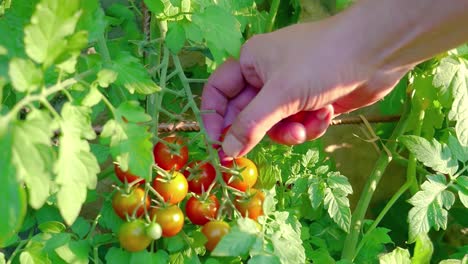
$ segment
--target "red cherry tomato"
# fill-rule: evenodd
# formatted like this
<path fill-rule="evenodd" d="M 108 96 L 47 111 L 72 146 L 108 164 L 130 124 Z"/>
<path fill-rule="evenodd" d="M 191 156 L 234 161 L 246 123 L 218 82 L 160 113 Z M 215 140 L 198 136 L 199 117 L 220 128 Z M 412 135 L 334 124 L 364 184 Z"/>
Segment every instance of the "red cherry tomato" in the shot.
<path fill-rule="evenodd" d="M 129 193 L 124 193 L 119 191 L 114 194 L 112 201 L 112 205 L 114 210 L 119 217 L 125 220 L 126 219 L 126 215 L 131 216 L 135 213 L 135 217 L 139 217 L 143 215 L 146 207 L 147 210 L 149 210 L 150 203 L 150 199 L 148 194 L 145 199 L 145 193 L 144 189 L 139 187 L 131 189 Z"/>
<path fill-rule="evenodd" d="M 214 250 L 218 243 L 225 235 L 229 233 L 230 227 L 227 223 L 223 221 L 219 221 L 215 220 L 216 221 L 211 221 L 205 224 L 202 228 L 202 233 L 206 236 L 207 240 L 205 244 L 206 249 L 210 251 Z"/>
<path fill-rule="evenodd" d="M 211 195 L 205 200 L 200 200 L 195 197 L 192 197 L 187 201 L 185 209 L 187 216 L 192 223 L 198 225 L 203 225 L 215 218 L 219 207 L 219 202 L 215 195 Z"/>
<path fill-rule="evenodd" d="M 175 170 L 179 170 L 184 167 L 188 160 L 188 148 L 184 144 L 183 140 L 178 137 L 166 137 L 161 141 L 156 144 L 153 149 L 154 159 L 156 164 L 163 169 L 168 170 L 174 169 Z M 163 143 L 164 141 L 170 144 Z"/>
<path fill-rule="evenodd" d="M 118 236 L 120 243 L 121 247 L 128 251 L 133 252 L 141 251 L 148 247 L 152 240 L 146 233 L 147 226 L 145 222 L 141 219 L 137 219 L 130 222 L 126 222 L 122 224 L 118 232 Z"/>
<path fill-rule="evenodd" d="M 233 175 L 229 173 L 225 172 L 223 174 L 223 178 L 226 183 L 230 186 L 240 191 L 244 192 L 249 188 L 253 187 L 257 180 L 258 176 L 258 171 L 256 166 L 250 159 L 243 157 L 239 157 L 241 158 L 236 158 L 232 160 L 227 161 L 223 161 L 225 167 L 235 170 L 239 171 L 240 175 Z"/>
<path fill-rule="evenodd" d="M 128 171 L 122 171 L 119 166 L 120 165 L 114 164 L 114 167 L 115 173 L 118 179 L 123 183 L 127 182 L 128 183 L 132 183 L 136 181 L 137 181 L 136 184 L 144 184 L 145 182 L 145 180 L 135 175 Z"/>
<path fill-rule="evenodd" d="M 159 176 L 156 177 L 153 182 L 153 188 L 161 195 L 165 202 L 171 204 L 175 204 L 183 200 L 186 196 L 188 192 L 188 183 L 186 179 L 180 172 L 174 171 L 172 179 L 164 179 L 163 177 Z"/>
<path fill-rule="evenodd" d="M 188 165 L 189 168 L 184 171 L 184 175 L 188 178 L 191 178 L 188 181 L 188 185 L 189 191 L 193 192 L 200 195 L 203 191 L 207 191 L 210 185 L 212 184 L 216 177 L 216 173 L 215 169 L 211 163 L 206 162 L 201 164 L 200 163 L 194 164 L 193 163 Z"/>
<path fill-rule="evenodd" d="M 234 202 L 235 208 L 240 212 L 243 217 L 247 216 L 255 221 L 261 215 L 263 215 L 263 203 L 265 198 L 265 194 L 261 191 L 252 188 L 245 193 L 247 197 L 243 198 L 241 197 L 237 198 Z"/>
<path fill-rule="evenodd" d="M 153 208 L 150 213 L 151 219 L 156 221 L 160 225 L 162 229 L 162 237 L 171 237 L 177 235 L 181 231 L 184 224 L 184 216 L 182 211 L 177 205 L 172 205 L 168 207 Z"/>

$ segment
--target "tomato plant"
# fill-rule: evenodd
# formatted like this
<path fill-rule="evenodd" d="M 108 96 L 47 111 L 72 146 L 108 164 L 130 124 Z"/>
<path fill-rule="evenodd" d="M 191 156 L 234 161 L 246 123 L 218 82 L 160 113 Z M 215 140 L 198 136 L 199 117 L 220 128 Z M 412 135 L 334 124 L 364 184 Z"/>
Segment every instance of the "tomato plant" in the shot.
<path fill-rule="evenodd" d="M 145 213 L 145 210 L 149 210 L 150 204 L 150 199 L 148 195 L 145 195 L 145 190 L 139 187 L 137 188 L 132 188 L 128 193 L 120 191 L 117 191 L 114 195 L 112 201 L 112 206 L 117 215 L 121 218 L 125 220 L 128 216 L 129 217 L 133 216 L 140 217 Z"/>
<path fill-rule="evenodd" d="M 188 168 L 184 170 L 184 174 L 188 180 L 188 190 L 197 194 L 201 194 L 203 192 L 208 190 L 210 186 L 214 181 L 216 177 L 216 171 L 214 167 L 208 162 L 203 163 L 198 163 L 194 164 L 192 163 L 187 166 Z"/>
<path fill-rule="evenodd" d="M 151 219 L 157 222 L 161 226 L 162 230 L 162 237 L 171 237 L 177 235 L 182 229 L 184 225 L 184 216 L 182 211 L 177 205 L 172 205 L 168 207 L 153 208 L 151 211 Z"/>
<path fill-rule="evenodd" d="M 236 198 L 234 202 L 236 209 L 240 212 L 243 217 L 248 217 L 256 221 L 259 216 L 263 215 L 263 203 L 265 198 L 265 194 L 262 191 L 251 188 L 246 193 L 245 197 L 240 197 Z"/>
<path fill-rule="evenodd" d="M 166 137 L 162 139 L 163 141 L 157 143 L 154 147 L 153 151 L 155 163 L 162 168 L 166 170 L 170 170 L 172 169 L 179 170 L 183 168 L 187 162 L 188 158 L 188 149 L 184 142 L 181 138 L 175 137 Z"/>
<path fill-rule="evenodd" d="M 207 240 L 205 244 L 206 249 L 210 251 L 213 251 L 219 242 L 225 235 L 229 233 L 230 227 L 226 222 L 222 221 L 214 220 L 216 221 L 211 221 L 205 224 L 202 228 L 202 233 L 206 236 Z"/>
<path fill-rule="evenodd" d="M 165 202 L 167 202 L 171 204 L 175 204 L 183 200 L 186 196 L 188 192 L 188 183 L 185 177 L 180 172 L 174 171 L 170 179 L 166 179 L 160 176 L 156 177 L 153 182 L 153 187 L 155 191 L 159 193 L 159 195 L 163 198 Z"/>
<path fill-rule="evenodd" d="M 198 225 L 203 225 L 211 220 L 215 219 L 219 208 L 219 202 L 215 195 L 210 195 L 207 199 L 203 200 L 195 197 L 191 197 L 187 202 L 185 208 L 186 214 L 189 219 L 193 224 Z"/>
<path fill-rule="evenodd" d="M 142 220 L 137 219 L 130 222 L 123 223 L 120 228 L 118 234 L 119 241 L 121 246 L 127 251 L 134 252 L 143 250 L 148 247 L 153 240 L 147 234 L 147 227 L 146 223 Z"/>
<path fill-rule="evenodd" d="M 256 166 L 250 159 L 244 157 L 238 158 L 224 162 L 224 166 L 239 173 L 237 174 L 239 175 L 227 172 L 223 172 L 223 178 L 226 183 L 230 186 L 241 191 L 245 191 L 249 188 L 253 187 L 257 180 L 258 176 L 258 171 Z"/>

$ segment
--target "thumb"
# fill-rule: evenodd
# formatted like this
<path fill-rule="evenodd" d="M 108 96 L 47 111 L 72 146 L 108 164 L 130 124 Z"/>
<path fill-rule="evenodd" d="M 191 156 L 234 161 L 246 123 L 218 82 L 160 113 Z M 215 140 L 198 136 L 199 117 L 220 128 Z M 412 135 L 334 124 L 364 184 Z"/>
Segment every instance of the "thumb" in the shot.
<path fill-rule="evenodd" d="M 284 94 L 287 89 L 277 84 L 281 83 L 270 80 L 265 85 L 246 107 L 238 114 L 227 134 L 223 142 L 223 149 L 227 156 L 232 157 L 237 157 L 242 156 L 249 152 L 265 135 L 274 125 L 283 119 L 299 111 L 299 100 L 295 100 L 293 103 L 286 101 L 291 99 L 291 95 Z"/>

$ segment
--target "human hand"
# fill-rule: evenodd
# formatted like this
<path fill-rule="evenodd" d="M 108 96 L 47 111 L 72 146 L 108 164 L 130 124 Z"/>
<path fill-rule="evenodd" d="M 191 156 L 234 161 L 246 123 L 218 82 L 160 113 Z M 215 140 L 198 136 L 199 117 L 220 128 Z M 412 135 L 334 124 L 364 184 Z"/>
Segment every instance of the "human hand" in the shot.
<path fill-rule="evenodd" d="M 359 42 L 340 19 L 330 18 L 319 22 L 295 25 L 274 32 L 253 37 L 242 47 L 239 61 L 228 60 L 212 74 L 204 88 L 202 99 L 203 120 L 206 128 L 212 139 L 218 139 L 222 129 L 232 123 L 231 128 L 226 135 L 223 144 L 223 149 L 227 156 L 235 157 L 245 155 L 267 134 L 275 141 L 284 144 L 298 144 L 317 138 L 325 132 L 332 118 L 336 115 L 372 104 L 388 93 L 411 66 L 388 69 L 379 64 L 379 56 L 372 56 L 372 50 L 361 49 Z"/>

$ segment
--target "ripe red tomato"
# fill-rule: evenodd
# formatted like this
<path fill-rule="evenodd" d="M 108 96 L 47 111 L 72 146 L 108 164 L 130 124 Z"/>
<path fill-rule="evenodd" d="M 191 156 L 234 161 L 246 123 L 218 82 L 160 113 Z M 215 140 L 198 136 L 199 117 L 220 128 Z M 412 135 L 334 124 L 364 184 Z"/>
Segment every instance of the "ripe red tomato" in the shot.
<path fill-rule="evenodd" d="M 135 175 L 128 171 L 122 171 L 119 166 L 120 165 L 114 164 L 114 167 L 115 173 L 118 179 L 123 183 L 127 182 L 128 183 L 132 183 L 136 181 L 137 181 L 136 184 L 144 184 L 145 182 L 145 180 Z"/>
<path fill-rule="evenodd" d="M 230 227 L 226 222 L 222 221 L 214 220 L 216 221 L 211 221 L 205 224 L 202 228 L 202 233 L 206 236 L 207 240 L 205 244 L 206 249 L 210 251 L 213 251 L 222 237 L 229 233 Z"/>
<path fill-rule="evenodd" d="M 153 188 L 163 197 L 164 201 L 170 204 L 175 204 L 183 200 L 186 196 L 188 192 L 188 183 L 186 179 L 180 172 L 174 171 L 173 176 L 170 180 L 165 179 L 159 175 L 154 179 L 153 184 Z"/>
<path fill-rule="evenodd" d="M 179 170 L 184 167 L 188 160 L 188 149 L 181 138 L 172 136 L 173 137 L 166 137 L 160 142 L 155 145 L 153 149 L 154 159 L 156 164 L 163 169 L 168 170 L 174 169 L 175 170 Z M 164 141 L 170 144 L 163 143 Z"/>
<path fill-rule="evenodd" d="M 168 207 L 153 208 L 150 213 L 151 219 L 156 221 L 160 225 L 162 229 L 162 237 L 169 237 L 174 236 L 180 232 L 184 224 L 184 216 L 182 211 L 177 205 L 172 205 Z"/>
<path fill-rule="evenodd" d="M 223 178 L 226 183 L 230 186 L 240 191 L 244 192 L 249 188 L 253 187 L 257 180 L 258 176 L 258 171 L 256 166 L 250 159 L 243 157 L 239 157 L 241 158 L 236 158 L 232 160 L 227 161 L 223 161 L 225 167 L 236 170 L 240 171 L 240 175 L 233 175 L 229 173 L 225 172 L 223 174 Z"/>
<path fill-rule="evenodd" d="M 139 187 L 131 189 L 129 193 L 124 193 L 120 191 L 116 192 L 113 197 L 112 201 L 112 205 L 114 210 L 119 217 L 125 220 L 126 219 L 126 215 L 131 216 L 135 213 L 135 217 L 139 217 L 143 215 L 146 207 L 147 210 L 149 210 L 150 204 L 150 198 L 148 194 L 145 199 L 145 193 L 144 189 Z"/>
<path fill-rule="evenodd" d="M 203 225 L 215 218 L 219 207 L 219 202 L 215 195 L 210 195 L 207 200 L 202 200 L 195 198 L 197 197 L 192 197 L 187 201 L 185 209 L 187 216 L 192 223 L 198 225 Z"/>
<path fill-rule="evenodd" d="M 192 163 L 187 166 L 190 167 L 186 170 L 184 170 L 184 174 L 188 179 L 190 176 L 190 180 L 188 180 L 188 190 L 197 194 L 201 194 L 203 191 L 207 191 L 210 185 L 212 184 L 216 177 L 216 173 L 215 169 L 211 163 L 206 162 L 201 164 L 199 163 L 194 164 Z"/>
<path fill-rule="evenodd" d="M 255 221 L 261 215 L 263 215 L 263 203 L 265 198 L 265 194 L 261 191 L 252 188 L 246 192 L 246 197 L 238 197 L 234 202 L 236 209 L 240 212 L 243 217 L 247 216 Z"/>
<path fill-rule="evenodd" d="M 145 222 L 141 219 L 137 219 L 130 222 L 126 222 L 122 224 L 118 232 L 118 236 L 120 243 L 121 247 L 128 251 L 133 252 L 139 251 L 143 250 L 148 247 L 152 240 L 146 233 L 147 226 Z"/>

